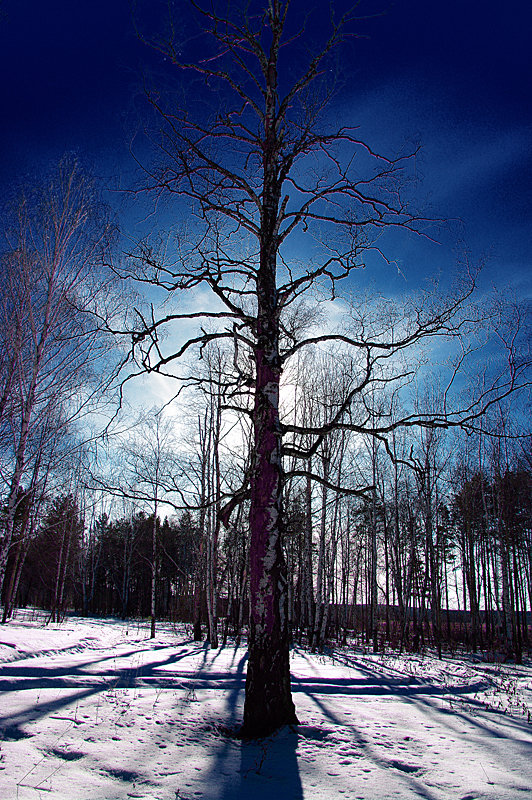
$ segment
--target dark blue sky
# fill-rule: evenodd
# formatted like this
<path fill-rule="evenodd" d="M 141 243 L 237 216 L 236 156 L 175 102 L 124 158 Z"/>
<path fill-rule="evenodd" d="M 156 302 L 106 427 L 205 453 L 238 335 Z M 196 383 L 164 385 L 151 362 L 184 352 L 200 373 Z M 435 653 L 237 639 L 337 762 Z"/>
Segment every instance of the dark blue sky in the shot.
<path fill-rule="evenodd" d="M 398 261 L 411 276 L 451 267 L 453 236 L 462 236 L 475 257 L 490 256 L 485 281 L 515 285 L 520 293 L 529 293 L 532 286 L 530 254 L 532 189 L 532 60 L 529 55 L 532 30 L 532 7 L 527 0 L 487 1 L 451 0 L 433 3 L 426 0 L 367 1 L 360 10 L 387 9 L 381 16 L 360 23 L 360 31 L 368 38 L 356 39 L 345 49 L 342 64 L 346 84 L 333 109 L 347 123 L 361 125 L 361 133 L 377 148 L 394 152 L 406 141 L 419 140 L 424 149 L 416 167 L 424 180 L 417 191 L 436 216 L 462 220 L 440 236 L 445 247 L 420 247 L 405 240 L 399 245 Z M 2 108 L 0 178 L 3 190 L 22 175 L 36 173 L 67 150 L 80 152 L 109 185 L 127 182 L 134 167 L 128 153 L 128 142 L 143 112 L 142 70 L 157 69 L 157 58 L 135 38 L 128 0 L 4 0 L 0 29 L 0 73 L 2 77 Z M 186 0 L 175 3 L 186 29 L 190 26 Z M 296 11 L 312 5 L 295 0 Z"/>

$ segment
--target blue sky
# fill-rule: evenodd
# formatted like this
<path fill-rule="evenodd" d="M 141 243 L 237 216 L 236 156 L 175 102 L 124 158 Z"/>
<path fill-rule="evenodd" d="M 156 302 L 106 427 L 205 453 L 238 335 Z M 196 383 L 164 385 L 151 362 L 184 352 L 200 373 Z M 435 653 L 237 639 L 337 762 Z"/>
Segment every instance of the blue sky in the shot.
<path fill-rule="evenodd" d="M 532 286 L 530 253 L 532 189 L 532 63 L 529 40 L 532 29 L 532 6 L 524 0 L 474 2 L 459 0 L 434 3 L 421 0 L 369 1 L 360 5 L 360 12 L 384 11 L 377 17 L 359 22 L 361 37 L 345 48 L 341 62 L 344 84 L 332 110 L 338 118 L 361 126 L 361 133 L 373 146 L 392 153 L 412 141 L 421 142 L 422 152 L 416 163 L 416 174 L 423 178 L 415 188 L 420 201 L 435 216 L 450 220 L 447 228 L 435 234 L 440 244 L 414 242 L 402 237 L 392 237 L 389 244 L 406 277 L 390 276 L 390 282 L 415 284 L 422 276 L 449 269 L 462 247 L 470 248 L 473 258 L 487 257 L 485 284 L 513 285 L 521 295 L 530 293 Z M 127 146 L 144 113 L 142 73 L 160 69 L 158 58 L 138 41 L 132 26 L 128 0 L 94 0 L 74 3 L 70 0 L 3 0 L 0 24 L 0 68 L 3 110 L 0 131 L 0 178 L 4 194 L 23 174 L 34 175 L 67 150 L 79 152 L 109 187 L 126 184 L 135 170 Z M 176 3 L 185 38 L 193 28 L 185 0 Z M 308 26 L 311 36 L 319 24 L 319 12 L 313 12 Z M 311 5 L 294 0 L 295 15 Z M 379 268 L 368 280 L 380 280 Z"/>

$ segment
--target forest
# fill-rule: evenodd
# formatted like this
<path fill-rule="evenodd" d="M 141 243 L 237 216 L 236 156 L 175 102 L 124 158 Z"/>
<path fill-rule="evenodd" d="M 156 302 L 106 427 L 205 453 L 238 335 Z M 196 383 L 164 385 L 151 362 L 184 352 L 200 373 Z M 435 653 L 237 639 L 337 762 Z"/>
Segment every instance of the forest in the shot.
<path fill-rule="evenodd" d="M 143 40 L 197 90 L 194 101 L 177 106 L 174 87 L 146 89 L 148 142 L 141 153 L 143 187 L 130 190 L 161 211 L 158 224 L 131 244 L 101 188 L 76 156 L 67 155 L 38 181 L 17 191 L 3 222 L 0 323 L 1 598 L 5 625 L 20 608 L 43 608 L 51 625 L 69 615 L 149 619 L 152 639 L 161 621 L 185 622 L 194 638 L 216 648 L 230 640 L 249 642 L 243 736 L 255 737 L 298 722 L 290 694 L 289 649 L 295 644 L 321 654 L 333 644 L 365 643 L 374 653 L 435 651 L 440 658 L 466 651 L 519 665 L 532 647 L 532 457 L 530 425 L 530 307 L 506 291 L 486 292 L 479 268 L 462 252 L 455 273 L 393 297 L 380 288 L 357 291 L 357 275 L 379 258 L 392 268 L 395 234 L 426 238 L 430 219 L 414 210 L 408 192 L 416 152 L 382 155 L 361 139 L 355 127 L 326 116 L 336 87 L 323 78 L 354 26 L 353 14 L 329 20 L 328 31 L 311 51 L 298 51 L 289 2 L 271 0 L 259 14 L 245 16 L 200 8 L 201 59 L 169 36 Z"/>
<path fill-rule="evenodd" d="M 532 551 L 531 471 L 523 452 L 502 464 L 500 451 L 479 454 L 486 462 L 468 464 L 463 450 L 453 449 L 441 434 L 431 434 L 415 444 L 424 468 L 416 473 L 392 464 L 368 442 L 363 461 L 377 483 L 368 500 L 351 499 L 308 481 L 295 485 L 287 499 L 285 547 L 289 578 L 289 615 L 292 638 L 318 652 L 329 642 L 345 643 L 353 639 L 370 642 L 376 653 L 386 647 L 418 653 L 429 647 L 448 654 L 468 650 L 496 659 L 517 660 L 530 651 Z M 151 618 L 189 623 L 197 639 L 206 638 L 215 648 L 229 636 L 241 638 L 248 622 L 248 535 L 243 511 L 227 530 L 201 515 L 186 511 L 155 518 L 147 500 L 122 504 L 122 510 L 111 517 L 87 503 L 87 488 L 69 483 L 70 493 L 44 496 L 39 509 L 26 494 L 19 500 L 4 584 L 4 623 L 18 606 L 48 609 L 51 621 L 61 621 L 69 610 L 82 615 Z M 345 482 L 354 454 L 346 448 L 342 476 Z M 189 468 L 202 470 L 199 460 Z"/>

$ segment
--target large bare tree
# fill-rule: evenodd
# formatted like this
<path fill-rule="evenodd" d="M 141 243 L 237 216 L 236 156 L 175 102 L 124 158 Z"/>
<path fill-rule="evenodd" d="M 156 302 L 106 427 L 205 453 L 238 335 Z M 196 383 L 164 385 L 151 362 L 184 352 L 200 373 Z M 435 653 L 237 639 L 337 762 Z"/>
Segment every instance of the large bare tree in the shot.
<path fill-rule="evenodd" d="M 193 0 L 190 6 L 199 18 L 200 36 L 192 44 L 175 39 L 176 24 L 160 40 L 151 41 L 185 82 L 187 103 L 161 89 L 148 93 L 157 122 L 156 159 L 147 169 L 147 187 L 158 201 L 176 200 L 176 229 L 163 248 L 146 239 L 131 255 L 129 273 L 136 279 L 166 290 L 177 303 L 188 293 L 202 300 L 202 307 L 165 308 L 161 314 L 137 311 L 130 357 L 142 370 L 186 378 L 176 365 L 197 348 L 199 358 L 209 341 L 234 343 L 234 375 L 227 376 L 224 404 L 242 411 L 241 394 L 252 392 L 253 443 L 249 482 L 239 497 L 249 499 L 250 625 L 243 736 L 262 736 L 297 719 L 290 686 L 286 565 L 283 549 L 283 456 L 300 459 L 307 465 L 296 472 L 335 490 L 327 476 L 315 474 L 308 467 L 327 436 L 337 427 L 385 438 L 399 425 L 458 424 L 443 401 L 439 415 L 412 413 L 401 421 L 388 415 L 378 420 L 367 399 L 393 379 L 400 385 L 409 379 L 400 354 L 430 336 L 461 336 L 470 321 L 460 313 L 473 288 L 468 281 L 439 303 L 428 297 L 405 312 L 392 308 L 373 316 L 361 308 L 347 315 L 341 329 L 326 329 L 305 313 L 304 297 L 311 306 L 319 298 L 335 299 L 340 283 L 349 281 L 369 250 L 379 251 L 378 239 L 390 226 L 417 230 L 419 222 L 403 201 L 399 188 L 409 157 L 389 158 L 375 153 L 349 125 L 334 126 L 326 114 L 334 87 L 329 80 L 337 51 L 352 36 L 355 22 L 351 14 L 324 20 L 321 42 L 311 41 L 295 12 L 301 8 L 289 0 L 265 0 L 255 14 L 247 3 L 201 5 Z M 355 351 L 351 376 L 341 399 L 328 406 L 326 417 L 306 427 L 286 423 L 280 416 L 281 376 L 288 361 L 307 347 L 334 345 Z M 182 340 L 162 337 L 164 328 L 182 324 Z M 474 401 L 465 416 L 478 414 L 481 403 Z M 191 319 L 200 323 L 191 336 Z"/>

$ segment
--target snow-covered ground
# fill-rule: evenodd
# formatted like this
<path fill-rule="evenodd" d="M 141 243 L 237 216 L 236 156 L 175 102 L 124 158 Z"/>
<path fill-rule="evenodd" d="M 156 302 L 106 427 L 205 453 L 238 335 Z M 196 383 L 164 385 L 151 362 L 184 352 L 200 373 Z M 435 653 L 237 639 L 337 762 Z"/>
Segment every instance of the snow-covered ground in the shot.
<path fill-rule="evenodd" d="M 45 627 L 42 619 L 19 615 L 0 630 L 0 800 L 119 800 L 138 797 L 152 800 L 272 800 L 327 800 L 331 798 L 374 800 L 422 798 L 429 800 L 499 800 L 532 798 L 532 664 L 516 667 L 428 657 L 366 654 L 351 648 L 317 656 L 296 648 L 292 660 L 293 691 L 301 726 L 256 742 L 242 742 L 231 735 L 242 714 L 246 660 L 246 650 L 232 646 L 214 651 L 191 641 L 183 627 L 161 626 L 154 641 L 143 624 L 69 618 L 62 625 Z"/>

